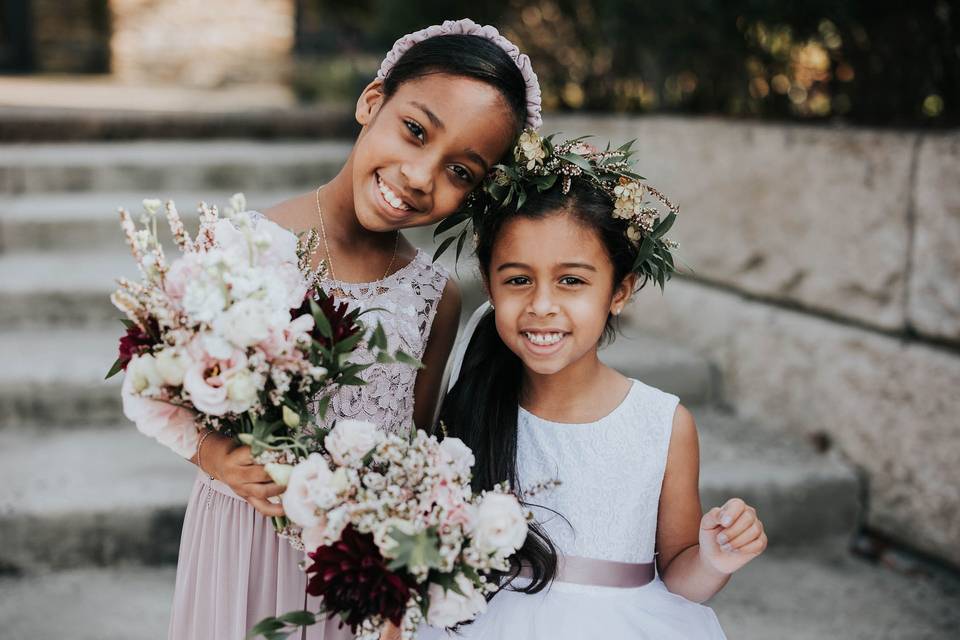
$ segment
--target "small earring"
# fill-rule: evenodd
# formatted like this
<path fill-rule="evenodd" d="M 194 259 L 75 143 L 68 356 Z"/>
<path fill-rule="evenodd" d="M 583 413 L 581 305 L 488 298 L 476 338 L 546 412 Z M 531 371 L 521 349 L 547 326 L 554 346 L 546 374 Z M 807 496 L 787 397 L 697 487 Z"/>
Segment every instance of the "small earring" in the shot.
<path fill-rule="evenodd" d="M 621 309 L 619 308 L 615 308 L 612 313 L 613 313 L 614 316 L 619 316 L 621 312 Z"/>

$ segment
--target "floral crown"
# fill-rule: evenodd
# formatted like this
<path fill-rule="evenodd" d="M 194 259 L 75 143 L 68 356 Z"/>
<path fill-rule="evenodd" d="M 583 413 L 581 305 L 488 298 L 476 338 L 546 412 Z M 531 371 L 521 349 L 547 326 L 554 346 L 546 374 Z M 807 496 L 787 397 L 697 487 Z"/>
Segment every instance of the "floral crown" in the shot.
<path fill-rule="evenodd" d="M 542 138 L 535 130 L 527 129 L 520 137 L 508 162 L 495 166 L 477 189 L 470 194 L 461 210 L 439 224 L 433 235 L 437 237 L 466 221 L 462 229 L 441 242 L 435 254 L 435 260 L 455 241 L 457 259 L 462 251 L 470 226 L 475 230 L 485 218 L 511 205 L 514 210 L 522 208 L 531 193 L 547 191 L 558 186 L 564 194 L 569 192 L 573 180 L 583 181 L 608 195 L 613 203 L 613 217 L 625 221 L 624 233 L 636 249 L 632 272 L 645 279 L 651 279 L 662 287 L 676 270 L 671 252 L 678 244 L 664 237 L 675 222 L 679 209 L 659 191 L 645 182 L 645 178 L 633 172 L 633 140 L 615 149 L 600 150 L 585 142 L 585 136 L 554 144 L 554 134 Z"/>

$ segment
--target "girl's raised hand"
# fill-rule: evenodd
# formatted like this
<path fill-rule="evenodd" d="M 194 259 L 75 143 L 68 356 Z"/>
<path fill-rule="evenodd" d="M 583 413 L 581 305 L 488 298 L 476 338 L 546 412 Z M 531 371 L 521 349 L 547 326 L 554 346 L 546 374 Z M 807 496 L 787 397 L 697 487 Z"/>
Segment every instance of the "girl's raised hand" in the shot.
<path fill-rule="evenodd" d="M 713 507 L 702 517 L 699 535 L 699 540 L 701 555 L 714 569 L 725 574 L 731 574 L 759 555 L 766 549 L 768 541 L 762 523 L 757 516 L 756 510 L 739 498 L 732 498 L 721 507 Z"/>
<path fill-rule="evenodd" d="M 239 446 L 230 438 L 212 433 L 203 446 L 202 459 L 204 469 L 216 479 L 228 485 L 237 495 L 245 500 L 256 510 L 263 515 L 269 517 L 284 515 L 282 505 L 270 502 L 269 498 L 282 494 L 285 488 L 272 481 L 262 465 L 254 463 L 249 446 Z"/>

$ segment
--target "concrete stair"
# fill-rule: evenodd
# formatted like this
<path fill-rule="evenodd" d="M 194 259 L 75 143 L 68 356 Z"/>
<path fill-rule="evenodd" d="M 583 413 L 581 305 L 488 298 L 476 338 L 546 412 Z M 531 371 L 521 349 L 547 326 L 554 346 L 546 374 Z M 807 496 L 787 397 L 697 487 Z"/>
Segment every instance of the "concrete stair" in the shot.
<path fill-rule="evenodd" d="M 16 195 L 67 192 L 151 191 L 155 193 L 189 190 L 224 190 L 241 188 L 248 191 L 273 190 L 318 184 L 332 177 L 342 166 L 351 148 L 348 142 L 255 142 L 226 140 L 204 143 L 169 141 L 19 145 L 0 145 L 0 193 Z"/>

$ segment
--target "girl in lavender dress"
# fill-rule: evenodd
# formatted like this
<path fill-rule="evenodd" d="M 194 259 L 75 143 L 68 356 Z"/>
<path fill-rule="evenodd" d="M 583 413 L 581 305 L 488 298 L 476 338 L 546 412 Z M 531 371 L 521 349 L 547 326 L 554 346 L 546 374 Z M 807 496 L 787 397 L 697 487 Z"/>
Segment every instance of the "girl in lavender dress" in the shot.
<path fill-rule="evenodd" d="M 539 126 L 540 92 L 528 59 L 493 29 L 462 20 L 432 27 L 399 39 L 357 102 L 356 118 L 363 128 L 344 167 L 327 185 L 266 210 L 266 216 L 295 233 L 316 227 L 323 238 L 313 262 L 326 261 L 329 275 L 324 287 L 337 298 L 365 308 L 377 308 L 370 321 L 381 321 L 391 345 L 419 358 L 426 366 L 419 373 L 408 366 L 375 364 L 365 371 L 366 386 L 344 388 L 333 397 L 327 417 L 366 419 L 394 432 L 404 432 L 414 425 L 430 428 L 445 364 L 456 333 L 460 307 L 459 293 L 448 274 L 402 237 L 400 229 L 429 225 L 453 214 L 513 143 L 523 126 Z M 249 447 L 236 446 L 229 438 L 205 433 L 192 460 L 199 468 L 183 528 L 169 638 L 173 640 L 239 640 L 259 619 L 292 610 L 319 607 L 305 597 L 305 575 L 298 567 L 304 555 L 275 534 L 270 517 L 282 513 L 282 507 L 269 500 L 283 492 L 251 458 Z M 348 631 L 333 621 L 306 629 L 306 638 L 348 637 Z"/>
<path fill-rule="evenodd" d="M 439 413 L 448 434 L 461 438 L 475 452 L 474 491 L 509 481 L 531 508 L 536 518 L 512 574 L 481 615 L 454 634 L 425 627 L 417 638 L 568 640 L 587 638 L 654 640 L 723 640 L 724 635 L 712 610 L 700 604 L 722 589 L 732 573 L 763 552 L 768 541 L 754 509 L 736 497 L 703 515 L 698 492 L 698 445 L 695 421 L 675 396 L 626 377 L 598 360 L 597 347 L 639 283 L 650 278 L 664 284 L 663 268 L 672 267 L 671 243 L 661 237 L 675 217 L 675 207 L 629 172 L 629 153 L 597 152 L 580 143 L 545 149 L 535 134 L 524 134 L 517 155 L 530 165 L 513 167 L 527 196 L 523 206 L 489 210 L 478 224 L 477 255 L 492 305 L 475 313 L 476 329 L 465 348 L 457 380 Z M 445 607 L 457 607 L 456 595 L 431 605 L 426 621 L 452 619 Z M 528 169 L 541 184 L 554 184 L 544 192 L 521 180 Z M 644 193 L 669 208 L 662 221 Z M 511 181 L 497 182 L 501 194 Z M 560 485 L 541 490 L 556 479 Z"/>

